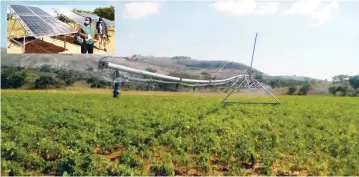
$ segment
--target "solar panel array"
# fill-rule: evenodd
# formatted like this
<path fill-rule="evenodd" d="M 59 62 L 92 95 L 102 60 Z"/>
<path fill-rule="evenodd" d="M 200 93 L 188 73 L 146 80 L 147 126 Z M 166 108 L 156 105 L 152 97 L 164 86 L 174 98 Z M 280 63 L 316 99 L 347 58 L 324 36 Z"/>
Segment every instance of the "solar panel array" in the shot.
<path fill-rule="evenodd" d="M 85 20 L 85 18 L 76 14 L 69 10 L 68 9 L 58 8 L 59 9 L 55 9 L 55 10 L 57 13 L 62 15 L 75 22 L 78 24 L 83 24 Z"/>
<path fill-rule="evenodd" d="M 100 17 L 93 14 L 81 13 L 78 14 L 84 17 L 90 17 L 93 21 L 97 22 L 98 21 Z M 115 25 L 114 21 L 109 20 L 104 18 L 102 18 L 103 20 L 107 25 L 108 26 L 115 26 Z"/>
<path fill-rule="evenodd" d="M 24 16 L 29 15 L 35 15 L 31 10 L 26 7 L 22 5 L 12 5 L 10 6 L 15 12 L 15 13 L 21 16 L 24 15 Z"/>
<path fill-rule="evenodd" d="M 53 17 L 49 14 L 41 9 L 37 7 L 26 6 L 20 5 L 10 5 L 10 6 L 19 17 L 33 34 L 36 37 L 50 36 L 54 36 L 66 34 L 76 33 L 76 30 L 72 29 L 66 24 L 54 17 Z"/>
<path fill-rule="evenodd" d="M 37 15 L 43 17 L 51 17 L 51 15 L 41 9 L 37 7 L 36 7 L 26 6 Z"/>
<path fill-rule="evenodd" d="M 60 33 L 66 34 L 68 33 L 72 33 L 77 32 L 72 29 L 70 28 L 69 27 L 67 24 L 63 23 L 59 23 L 57 18 L 53 17 L 43 17 L 44 21 L 51 25 L 52 26 L 56 28 L 54 29 Z"/>
<path fill-rule="evenodd" d="M 54 34 L 54 32 L 53 28 L 41 19 L 40 17 L 36 16 L 20 16 L 20 18 L 27 26 L 32 33 L 36 36 L 50 36 Z"/>

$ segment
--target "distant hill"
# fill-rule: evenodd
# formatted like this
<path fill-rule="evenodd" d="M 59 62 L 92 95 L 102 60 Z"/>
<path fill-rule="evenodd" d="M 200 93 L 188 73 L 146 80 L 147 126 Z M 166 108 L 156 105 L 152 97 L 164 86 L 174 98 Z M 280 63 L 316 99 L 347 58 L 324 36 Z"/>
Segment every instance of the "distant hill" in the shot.
<path fill-rule="evenodd" d="M 88 68 L 88 67 L 97 68 L 98 60 L 102 57 L 94 56 L 89 56 L 91 55 L 86 56 L 70 54 L 33 54 L 7 54 L 2 49 L 2 53 L 1 64 L 4 66 L 19 66 L 27 68 L 36 68 L 40 67 L 44 65 L 48 65 L 54 68 L 64 68 L 76 70 L 84 70 Z"/>
<path fill-rule="evenodd" d="M 140 56 L 136 57 L 135 61 L 121 57 L 111 56 L 110 61 L 117 64 L 121 64 L 130 67 L 144 70 L 149 68 L 152 70 L 162 74 L 168 74 L 172 72 L 184 72 L 193 75 L 200 75 L 204 73 L 215 74 L 227 61 L 208 61 L 192 59 L 188 58 L 180 60 L 170 57 Z M 64 68 L 76 70 L 85 70 L 89 68 L 97 69 L 98 61 L 105 56 L 97 55 L 65 54 L 7 54 L 5 49 L 1 49 L 2 61 L 2 65 L 13 66 L 19 66 L 33 68 L 37 68 L 44 65 L 49 65 L 55 68 Z M 224 78 L 245 73 L 249 67 L 243 64 L 234 62 L 229 62 L 221 71 L 216 78 Z"/>
<path fill-rule="evenodd" d="M 155 71 L 157 73 L 169 75 L 169 73 L 178 72 L 182 72 L 187 74 L 200 76 L 205 73 L 207 73 L 213 76 L 217 73 L 220 68 L 227 62 L 223 60 L 208 61 L 210 60 L 199 60 L 184 56 L 163 57 L 149 56 L 144 56 L 138 55 L 135 60 L 124 57 L 110 56 L 110 61 L 114 63 L 138 69 Z M 93 55 L 71 54 L 7 54 L 6 49 L 2 48 L 1 50 L 2 62 L 1 60 L 3 66 L 19 66 L 33 68 L 37 68 L 46 65 L 56 68 L 63 68 L 84 71 L 89 68 L 97 69 L 99 60 L 105 56 L 103 55 Z M 218 78 L 226 78 L 240 74 L 245 74 L 249 68 L 247 65 L 236 62 L 228 62 L 224 68 L 215 76 Z M 304 81 L 308 78 L 310 80 L 319 80 L 313 78 L 302 76 L 271 76 L 263 74 L 268 78 L 273 79 L 293 80 Z M 253 70 L 261 74 L 262 72 L 253 68 Z"/>
<path fill-rule="evenodd" d="M 284 79 L 289 80 L 305 81 L 307 80 L 310 81 L 324 81 L 322 80 L 313 78 L 304 76 L 272 76 L 272 78 Z"/>
<path fill-rule="evenodd" d="M 235 62 L 229 62 L 221 60 L 201 60 L 191 59 L 190 57 L 182 56 L 173 56 L 175 57 L 171 57 L 171 59 L 176 61 L 177 64 L 182 64 L 188 67 L 192 67 L 205 69 L 216 68 L 220 68 L 224 66 L 226 63 L 225 69 L 248 70 L 246 69 L 249 69 L 249 66 L 246 65 L 241 63 Z"/>

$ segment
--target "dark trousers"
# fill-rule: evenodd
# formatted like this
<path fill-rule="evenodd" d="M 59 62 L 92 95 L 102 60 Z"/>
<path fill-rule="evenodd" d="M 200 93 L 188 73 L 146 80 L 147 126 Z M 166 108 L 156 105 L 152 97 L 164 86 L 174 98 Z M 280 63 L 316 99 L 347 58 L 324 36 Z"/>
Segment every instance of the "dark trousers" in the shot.
<path fill-rule="evenodd" d="M 85 41 L 84 44 L 81 45 L 81 53 L 83 54 L 87 53 L 92 54 L 93 52 L 94 47 L 94 43 L 92 44 L 87 44 Z"/>

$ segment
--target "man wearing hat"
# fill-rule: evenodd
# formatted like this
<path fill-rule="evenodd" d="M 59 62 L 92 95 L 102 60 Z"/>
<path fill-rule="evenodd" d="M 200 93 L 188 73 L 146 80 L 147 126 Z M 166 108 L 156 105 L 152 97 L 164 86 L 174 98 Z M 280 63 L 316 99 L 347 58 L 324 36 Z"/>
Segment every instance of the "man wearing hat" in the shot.
<path fill-rule="evenodd" d="M 103 43 L 104 52 L 105 51 L 107 51 L 106 47 L 108 39 L 107 36 L 108 38 L 108 32 L 107 25 L 100 16 L 99 20 L 96 25 L 97 33 L 99 36 L 99 46 L 100 44 L 99 48 L 101 49 Z"/>

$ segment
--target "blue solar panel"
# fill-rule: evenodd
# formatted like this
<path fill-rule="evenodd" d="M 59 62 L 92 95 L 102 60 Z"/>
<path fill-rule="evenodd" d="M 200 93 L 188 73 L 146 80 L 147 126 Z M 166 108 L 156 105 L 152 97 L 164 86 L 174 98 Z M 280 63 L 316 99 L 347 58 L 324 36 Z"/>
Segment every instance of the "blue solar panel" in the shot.
<path fill-rule="evenodd" d="M 57 19 L 41 9 L 37 7 L 24 6 L 20 5 L 10 5 L 10 6 L 24 23 L 32 33 L 35 37 L 49 36 L 53 36 L 67 34 L 76 33 L 76 30 L 72 29 L 66 24 Z"/>
<path fill-rule="evenodd" d="M 36 16 L 20 16 L 20 18 L 26 25 L 31 31 L 34 35 L 35 37 L 46 36 L 52 36 L 56 35 L 56 34 L 53 28 L 41 19 L 40 17 Z"/>
<path fill-rule="evenodd" d="M 72 33 L 76 33 L 76 30 L 71 29 L 68 25 L 62 22 L 56 18 L 54 17 L 42 17 L 46 23 L 47 22 L 52 28 L 55 28 L 53 29 L 57 31 L 56 32 L 61 34 Z"/>
<path fill-rule="evenodd" d="M 71 20 L 72 20 L 78 24 L 82 24 L 86 21 L 85 20 L 84 18 L 71 18 Z"/>
<path fill-rule="evenodd" d="M 51 15 L 41 9 L 37 7 L 36 7 L 26 6 L 37 15 L 43 17 L 51 17 Z"/>
<path fill-rule="evenodd" d="M 34 16 L 35 14 L 30 10 L 26 7 L 22 5 L 10 5 L 10 7 L 14 10 L 16 14 L 24 16 L 31 15 L 29 16 Z"/>

